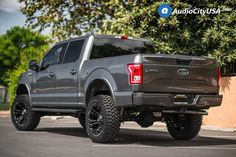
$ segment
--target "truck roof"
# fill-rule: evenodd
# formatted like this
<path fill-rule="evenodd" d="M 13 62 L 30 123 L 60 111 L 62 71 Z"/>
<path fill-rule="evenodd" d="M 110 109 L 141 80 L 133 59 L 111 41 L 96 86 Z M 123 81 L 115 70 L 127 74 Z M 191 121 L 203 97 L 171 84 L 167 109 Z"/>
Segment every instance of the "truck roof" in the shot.
<path fill-rule="evenodd" d="M 88 34 L 72 38 L 61 41 L 55 44 L 58 45 L 56 44 L 61 44 L 67 42 L 74 41 L 72 40 L 82 39 L 82 38 L 84 39 L 89 37 L 92 36 L 99 38 L 115 38 L 124 36 L 126 35 L 108 35 L 100 34 L 96 34 L 90 33 L 92 34 Z M 149 40 L 142 38 L 137 38 L 129 36 L 127 37 L 130 37 L 131 40 L 139 40 L 147 42 L 151 42 Z"/>

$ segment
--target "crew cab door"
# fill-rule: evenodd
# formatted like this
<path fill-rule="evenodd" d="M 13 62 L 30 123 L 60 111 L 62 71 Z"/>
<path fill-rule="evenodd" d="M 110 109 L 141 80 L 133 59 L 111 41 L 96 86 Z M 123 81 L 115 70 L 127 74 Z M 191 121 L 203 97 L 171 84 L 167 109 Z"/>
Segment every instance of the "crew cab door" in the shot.
<path fill-rule="evenodd" d="M 78 72 L 80 64 L 80 56 L 84 43 L 84 39 L 78 39 L 76 40 L 70 41 L 65 54 L 63 58 L 62 64 L 58 65 L 56 72 L 55 70 L 55 75 L 57 78 L 55 84 L 55 90 L 56 100 L 59 108 L 70 108 L 74 107 L 74 108 L 78 107 Z"/>
<path fill-rule="evenodd" d="M 55 80 L 57 79 L 55 73 L 58 67 L 58 66 L 61 62 L 66 48 L 66 44 L 62 44 L 54 46 L 48 53 L 47 53 L 43 59 L 41 64 L 40 69 L 37 73 L 36 71 L 35 74 L 33 81 L 31 85 L 31 91 L 32 103 L 34 107 L 53 107 L 54 104 L 55 106 L 55 85 L 56 81 Z"/>

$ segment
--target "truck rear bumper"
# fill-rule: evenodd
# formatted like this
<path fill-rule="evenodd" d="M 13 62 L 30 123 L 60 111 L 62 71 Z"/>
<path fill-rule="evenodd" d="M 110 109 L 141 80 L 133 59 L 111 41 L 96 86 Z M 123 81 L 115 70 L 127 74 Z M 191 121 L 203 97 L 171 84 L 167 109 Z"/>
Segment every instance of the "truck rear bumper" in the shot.
<path fill-rule="evenodd" d="M 196 108 L 203 109 L 215 106 L 220 106 L 222 101 L 223 96 L 221 95 L 194 95 L 193 99 L 192 99 L 191 103 L 183 102 L 176 102 L 173 94 L 162 94 L 150 93 L 136 92 L 138 93 L 133 93 L 132 98 L 133 96 L 133 105 L 138 106 L 147 106 L 145 105 L 158 106 L 164 108 L 177 108 L 181 107 L 190 108 Z"/>

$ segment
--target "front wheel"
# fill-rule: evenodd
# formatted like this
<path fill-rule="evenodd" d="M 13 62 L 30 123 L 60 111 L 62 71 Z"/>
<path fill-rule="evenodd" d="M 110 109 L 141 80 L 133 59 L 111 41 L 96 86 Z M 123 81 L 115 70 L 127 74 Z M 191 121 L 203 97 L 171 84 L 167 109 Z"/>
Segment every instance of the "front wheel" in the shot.
<path fill-rule="evenodd" d="M 16 97 L 12 105 L 11 110 L 11 118 L 14 125 L 16 129 L 23 131 L 29 131 L 33 130 L 38 126 L 40 119 L 40 117 L 38 113 L 32 111 L 32 108 L 30 103 L 30 99 L 28 95 L 20 95 Z"/>
<path fill-rule="evenodd" d="M 200 115 L 192 115 L 176 114 L 172 114 L 168 116 L 167 117 L 166 122 L 167 124 L 167 128 L 170 135 L 174 138 L 178 140 L 189 140 L 197 136 L 201 128 L 202 120 L 202 116 Z"/>
<path fill-rule="evenodd" d="M 98 95 L 94 97 L 93 97 L 89 104 L 88 105 L 86 112 L 86 129 L 89 136 L 92 140 L 93 142 L 104 143 L 110 142 L 114 140 L 118 133 L 120 128 L 120 117 L 118 109 L 115 107 L 112 99 L 111 96 L 107 95 Z"/>

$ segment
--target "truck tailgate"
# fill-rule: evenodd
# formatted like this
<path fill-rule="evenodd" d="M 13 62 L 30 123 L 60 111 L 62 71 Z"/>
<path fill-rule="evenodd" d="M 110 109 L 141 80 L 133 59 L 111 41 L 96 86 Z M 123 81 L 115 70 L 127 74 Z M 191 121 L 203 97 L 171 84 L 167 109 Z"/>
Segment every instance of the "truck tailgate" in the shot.
<path fill-rule="evenodd" d="M 204 57 L 187 56 L 177 55 L 148 55 L 142 54 L 143 70 L 143 82 L 142 91 L 147 92 L 175 93 L 196 93 L 194 94 L 201 93 L 218 93 L 219 89 L 217 81 L 218 71 L 218 66 L 215 60 Z"/>

